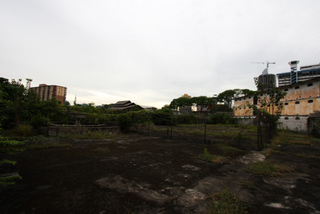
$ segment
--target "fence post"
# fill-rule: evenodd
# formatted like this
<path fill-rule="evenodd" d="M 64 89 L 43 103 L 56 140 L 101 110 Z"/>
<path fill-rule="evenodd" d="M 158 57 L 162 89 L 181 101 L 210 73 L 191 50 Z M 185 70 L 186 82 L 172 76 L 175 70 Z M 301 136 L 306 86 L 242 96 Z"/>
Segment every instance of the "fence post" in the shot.
<path fill-rule="evenodd" d="M 149 134 L 150 124 L 150 112 L 148 112 L 148 129 L 147 133 Z"/>
<path fill-rule="evenodd" d="M 170 137 L 172 140 L 172 133 L 173 119 L 173 113 L 171 113 L 171 130 Z"/>
<path fill-rule="evenodd" d="M 205 113 L 205 119 L 204 123 L 205 121 L 204 132 L 204 143 L 206 143 L 206 130 L 207 118 Z"/>
<path fill-rule="evenodd" d="M 262 144 L 261 140 L 262 141 L 261 125 L 260 123 L 261 121 L 261 113 L 258 109 L 257 118 L 257 124 L 258 122 L 257 127 L 257 144 L 258 150 L 261 150 L 261 148 L 260 144 Z"/>

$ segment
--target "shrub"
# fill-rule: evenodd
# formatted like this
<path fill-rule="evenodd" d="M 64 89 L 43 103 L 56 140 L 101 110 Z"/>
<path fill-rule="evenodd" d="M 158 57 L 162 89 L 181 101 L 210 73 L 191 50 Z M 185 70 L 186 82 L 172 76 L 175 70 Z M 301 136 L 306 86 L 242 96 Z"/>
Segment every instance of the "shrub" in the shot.
<path fill-rule="evenodd" d="M 49 118 L 41 115 L 39 114 L 35 115 L 37 116 L 32 117 L 31 121 L 31 125 L 35 128 L 37 128 L 41 126 L 46 126 L 50 124 L 51 124 L 51 122 Z"/>
<path fill-rule="evenodd" d="M 34 134 L 34 130 L 33 130 L 32 126 L 28 125 L 21 125 L 17 126 L 14 130 L 14 134 L 18 136 L 19 137 L 29 137 L 33 135 Z"/>
<path fill-rule="evenodd" d="M 236 196 L 229 192 L 227 188 L 221 192 L 219 192 L 209 197 L 209 201 L 207 211 L 206 213 L 211 214 L 217 213 L 234 214 L 242 214 L 247 213 L 246 211 L 247 205 L 243 202 Z"/>
<path fill-rule="evenodd" d="M 22 145 L 23 145 L 23 143 L 18 141 L 11 140 L 5 139 L 7 138 L 2 138 L 2 136 L 0 136 L 0 153 L 6 153 L 10 155 L 12 155 L 16 153 L 16 152 L 23 151 L 21 148 L 17 148 Z M 12 174 L 6 174 L 5 176 L 1 176 L 0 179 L 0 185 L 5 186 L 15 184 L 15 180 L 17 179 L 21 179 L 21 177 L 20 175 L 15 173 L 16 174 L 10 173 Z M 16 161 L 5 159 L 4 160 L 0 160 L 0 166 L 3 165 L 12 165 L 12 166 L 16 164 Z"/>
<path fill-rule="evenodd" d="M 171 111 L 170 111 L 159 110 L 152 113 L 152 122 L 156 125 L 171 125 L 171 123 L 173 123 L 172 125 L 177 125 L 177 118 L 175 117 L 172 118 L 172 114 Z"/>
<path fill-rule="evenodd" d="M 203 154 L 199 155 L 198 158 L 203 160 L 205 161 L 217 163 L 221 163 L 223 162 L 225 158 L 224 157 L 210 154 L 210 152 L 206 149 L 208 148 L 204 148 Z"/>
<path fill-rule="evenodd" d="M 228 114 L 224 114 L 217 113 L 210 115 L 210 117 L 208 123 L 211 124 L 235 124 L 236 120 L 235 118 Z"/>
<path fill-rule="evenodd" d="M 117 115 L 116 121 L 119 127 L 122 132 L 128 132 L 129 130 L 132 125 L 132 120 L 130 116 L 129 118 L 129 115 L 125 113 L 123 114 L 121 114 Z"/>
<path fill-rule="evenodd" d="M 130 117 L 132 119 L 132 123 L 137 124 L 142 124 L 148 121 L 149 120 L 149 116 L 147 111 L 145 110 L 141 110 L 139 111 L 130 111 L 127 113 Z"/>
<path fill-rule="evenodd" d="M 175 116 L 177 117 L 177 123 L 180 124 L 195 124 L 197 121 L 196 117 L 192 115 L 186 114 L 181 114 L 183 115 L 179 115 Z"/>

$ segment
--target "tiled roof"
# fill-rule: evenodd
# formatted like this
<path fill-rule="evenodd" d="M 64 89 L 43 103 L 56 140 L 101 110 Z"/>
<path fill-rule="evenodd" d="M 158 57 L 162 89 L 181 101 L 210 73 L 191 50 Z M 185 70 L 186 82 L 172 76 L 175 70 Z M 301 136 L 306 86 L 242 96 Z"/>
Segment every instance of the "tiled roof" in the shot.
<path fill-rule="evenodd" d="M 131 102 L 132 101 L 126 100 L 128 101 L 119 101 L 113 105 L 110 109 L 113 110 L 124 110 L 129 109 L 133 107 L 138 106 L 136 104 Z"/>

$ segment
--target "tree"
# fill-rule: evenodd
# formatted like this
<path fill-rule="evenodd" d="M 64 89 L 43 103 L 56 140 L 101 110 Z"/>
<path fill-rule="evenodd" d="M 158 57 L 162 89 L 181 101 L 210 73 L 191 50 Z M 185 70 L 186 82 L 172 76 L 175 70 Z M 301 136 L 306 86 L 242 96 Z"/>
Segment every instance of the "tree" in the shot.
<path fill-rule="evenodd" d="M 232 89 L 228 90 L 227 90 L 219 94 L 218 97 L 217 96 L 219 102 L 224 102 L 226 106 L 228 106 L 230 109 L 232 106 L 232 101 L 235 97 L 236 93 L 237 92 L 235 91 L 239 89 L 230 90 Z"/>
<path fill-rule="evenodd" d="M 191 103 L 197 105 L 195 106 L 200 106 L 201 110 L 199 111 L 202 111 L 204 107 L 205 108 L 210 108 L 214 105 L 216 104 L 216 99 L 212 97 L 203 96 L 200 96 L 196 97 L 192 97 L 190 101 Z"/>
<path fill-rule="evenodd" d="M 30 90 L 21 83 L 21 79 L 15 81 L 14 79 L 9 82 L 8 79 L 0 78 L 0 83 L 3 96 L 2 98 L 3 100 L 4 106 L 2 106 L 2 111 L 4 115 L 3 125 L 6 127 L 11 125 L 9 124 L 14 124 L 18 125 L 23 120 L 27 120 L 29 115 L 28 108 L 28 104 L 35 104 L 35 102 L 39 100 L 33 91 Z M 27 85 L 29 85 L 32 79 L 27 79 Z"/>
<path fill-rule="evenodd" d="M 248 104 L 249 107 L 253 109 L 254 113 L 257 117 L 258 125 L 258 149 L 262 149 L 263 145 L 261 129 L 261 123 L 265 131 L 265 143 L 269 143 L 272 138 L 276 135 L 277 131 L 277 123 L 280 117 L 283 107 L 283 103 L 280 101 L 286 96 L 286 92 L 274 86 L 267 91 L 256 91 L 254 96 L 257 97 L 257 105 L 253 104 Z M 255 81 L 258 90 L 260 86 L 257 80 L 256 83 Z"/>
<path fill-rule="evenodd" d="M 177 107 L 182 107 L 191 106 L 192 104 L 191 99 L 186 97 L 178 97 L 180 98 L 173 99 L 170 104 L 170 108 L 177 110 L 179 108 Z"/>
<path fill-rule="evenodd" d="M 236 98 L 238 97 L 251 95 L 254 96 L 255 92 L 251 90 L 247 89 L 231 89 L 220 93 L 217 98 L 218 100 L 218 102 L 224 102 L 227 107 L 232 108 L 232 101 Z"/>
<path fill-rule="evenodd" d="M 6 153 L 10 155 L 13 154 L 18 151 L 22 151 L 16 147 L 23 144 L 24 143 L 17 141 L 9 140 L 0 136 L 0 153 Z M 0 177 L 0 185 L 5 186 L 12 184 L 14 184 L 16 179 L 21 179 L 21 175 L 13 173 L 10 173 Z M 5 159 L 4 160 L 0 160 L 0 166 L 3 165 L 15 165 L 16 161 Z M 3 97 L 6 97 L 7 94 L 4 91 L 2 85 L 0 85 L 0 104 L 4 103 Z M 0 130 L 1 128 L 1 124 L 3 117 L 3 108 L 0 108 Z"/>

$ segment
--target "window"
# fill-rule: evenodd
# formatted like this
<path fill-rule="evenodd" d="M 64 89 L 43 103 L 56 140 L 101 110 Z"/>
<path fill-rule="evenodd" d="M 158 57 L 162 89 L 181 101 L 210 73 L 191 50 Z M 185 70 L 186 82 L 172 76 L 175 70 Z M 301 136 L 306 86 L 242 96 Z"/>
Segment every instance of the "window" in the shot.
<path fill-rule="evenodd" d="M 308 100 L 308 103 L 313 103 L 313 100 Z"/>
<path fill-rule="evenodd" d="M 294 119 L 299 120 L 300 120 L 300 118 L 298 116 Z"/>
<path fill-rule="evenodd" d="M 308 87 L 313 86 L 313 83 L 310 83 L 306 86 Z"/>
<path fill-rule="evenodd" d="M 296 86 L 295 89 L 299 89 L 299 86 Z"/>
<path fill-rule="evenodd" d="M 285 89 L 284 90 L 284 91 L 288 91 L 288 88 L 287 88 Z"/>
<path fill-rule="evenodd" d="M 283 119 L 287 120 L 290 118 L 286 117 Z"/>
<path fill-rule="evenodd" d="M 295 104 L 300 104 L 300 102 L 298 101 L 296 101 Z"/>
<path fill-rule="evenodd" d="M 288 105 L 288 103 L 285 103 L 285 105 Z"/>

